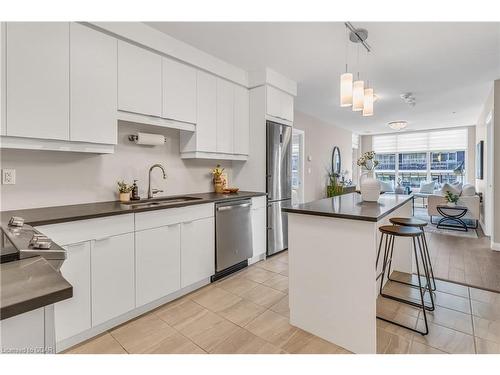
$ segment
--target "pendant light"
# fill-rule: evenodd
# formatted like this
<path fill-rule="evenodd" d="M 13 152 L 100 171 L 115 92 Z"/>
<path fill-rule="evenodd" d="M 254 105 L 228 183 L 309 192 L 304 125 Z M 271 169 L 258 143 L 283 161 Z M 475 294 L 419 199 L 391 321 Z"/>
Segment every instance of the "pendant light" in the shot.
<path fill-rule="evenodd" d="M 364 82 L 363 80 L 359 80 L 358 76 L 358 80 L 353 82 L 353 101 L 352 110 L 355 111 L 361 111 L 363 110 L 364 102 Z"/>
<path fill-rule="evenodd" d="M 347 107 L 352 106 L 353 84 L 353 74 L 348 72 L 348 38 L 347 29 L 346 27 L 345 50 L 346 61 L 345 68 L 345 73 L 340 75 L 340 107 Z"/>
<path fill-rule="evenodd" d="M 340 94 L 341 104 L 340 102 L 341 107 L 348 107 L 352 105 L 353 103 L 353 77 L 352 73 L 345 72 L 347 73 L 342 74 L 340 78 L 340 88 L 341 92 Z"/>
<path fill-rule="evenodd" d="M 352 111 L 357 112 L 361 112 L 364 117 L 373 116 L 374 114 L 374 102 L 375 100 L 374 89 L 367 84 L 365 88 L 365 81 L 360 78 L 360 65 L 359 56 L 360 44 L 367 52 L 367 59 L 371 48 L 366 41 L 368 37 L 368 30 L 360 28 L 356 28 L 349 22 L 345 22 L 346 30 L 350 32 L 346 36 L 346 41 L 349 40 L 353 43 L 357 43 L 357 77 L 356 81 L 353 81 L 353 74 L 348 71 L 347 59 L 348 51 L 347 42 L 346 47 L 346 71 L 340 77 L 340 107 L 347 107 L 352 106 Z"/>
<path fill-rule="evenodd" d="M 373 88 L 366 88 L 364 91 L 364 100 L 362 116 L 366 117 L 369 116 L 373 116 L 373 112 L 374 96 Z"/>

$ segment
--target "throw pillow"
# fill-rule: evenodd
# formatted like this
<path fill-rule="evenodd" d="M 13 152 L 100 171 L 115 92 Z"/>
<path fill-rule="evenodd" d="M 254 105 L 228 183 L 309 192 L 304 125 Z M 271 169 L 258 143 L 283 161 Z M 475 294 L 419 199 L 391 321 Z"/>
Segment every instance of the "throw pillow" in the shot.
<path fill-rule="evenodd" d="M 381 181 L 379 179 L 379 181 L 381 188 L 381 192 L 394 192 L 394 185 L 393 181 L 387 181 L 389 182 Z"/>
<path fill-rule="evenodd" d="M 460 195 L 461 191 L 459 190 L 454 186 L 448 183 L 444 183 L 441 189 L 441 191 L 443 195 L 448 191 L 455 195 Z"/>
<path fill-rule="evenodd" d="M 476 190 L 474 185 L 470 184 L 465 184 L 462 189 L 462 196 L 473 196 L 476 194 Z"/>
<path fill-rule="evenodd" d="M 463 187 L 463 184 L 461 182 L 457 181 L 456 181 L 451 184 L 451 185 L 459 191 L 461 192 Z"/>
<path fill-rule="evenodd" d="M 433 194 L 434 192 L 435 183 L 433 182 L 421 182 L 420 189 L 419 193 L 429 194 Z"/>

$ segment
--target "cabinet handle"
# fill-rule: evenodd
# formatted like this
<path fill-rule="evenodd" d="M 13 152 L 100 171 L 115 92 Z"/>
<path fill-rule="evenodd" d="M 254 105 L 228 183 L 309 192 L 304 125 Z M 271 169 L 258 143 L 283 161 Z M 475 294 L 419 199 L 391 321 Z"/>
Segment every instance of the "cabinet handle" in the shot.
<path fill-rule="evenodd" d="M 183 224 L 191 224 L 194 222 L 192 221 L 187 221 L 183 222 Z"/>
<path fill-rule="evenodd" d="M 112 237 L 108 236 L 107 237 L 103 237 L 94 239 L 95 242 L 98 242 L 108 240 Z"/>

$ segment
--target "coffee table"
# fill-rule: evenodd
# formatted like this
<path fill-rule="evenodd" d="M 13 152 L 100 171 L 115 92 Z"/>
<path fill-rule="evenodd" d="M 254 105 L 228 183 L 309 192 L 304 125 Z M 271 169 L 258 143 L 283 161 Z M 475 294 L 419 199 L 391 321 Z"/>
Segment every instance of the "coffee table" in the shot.
<path fill-rule="evenodd" d="M 442 217 L 437 224 L 437 228 L 442 229 L 450 229 L 458 231 L 462 231 L 467 232 L 468 228 L 466 224 L 462 219 L 467 213 L 468 208 L 464 206 L 453 205 L 455 206 L 443 205 L 438 205 L 436 208 Z"/>

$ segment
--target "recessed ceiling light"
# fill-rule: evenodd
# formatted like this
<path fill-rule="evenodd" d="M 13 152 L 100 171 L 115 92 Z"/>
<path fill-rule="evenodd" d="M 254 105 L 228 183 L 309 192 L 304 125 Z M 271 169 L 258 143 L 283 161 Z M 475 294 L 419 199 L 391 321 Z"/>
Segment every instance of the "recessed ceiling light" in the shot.
<path fill-rule="evenodd" d="M 391 129 L 399 131 L 407 127 L 408 123 L 407 121 L 391 121 L 393 122 L 389 122 L 388 125 Z"/>

